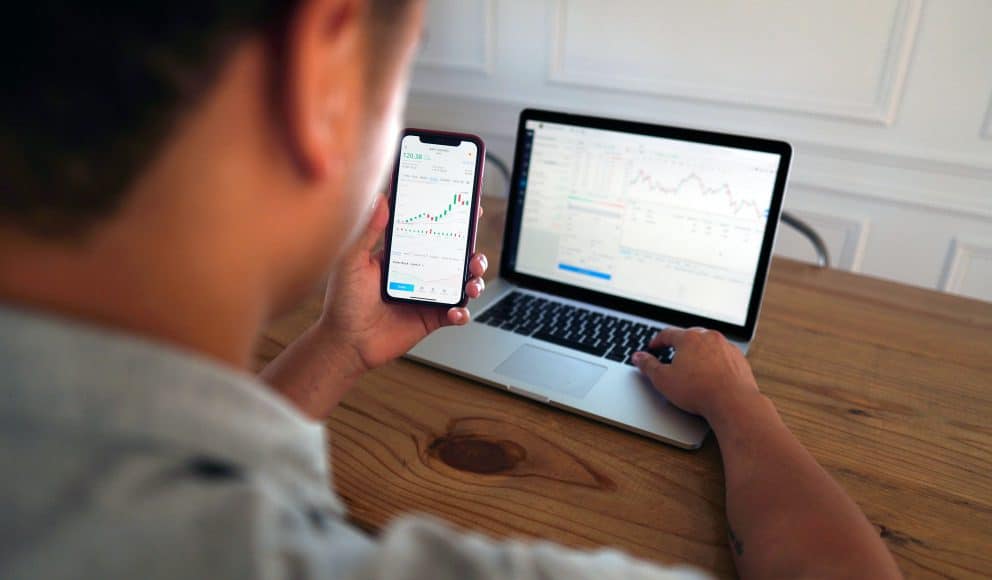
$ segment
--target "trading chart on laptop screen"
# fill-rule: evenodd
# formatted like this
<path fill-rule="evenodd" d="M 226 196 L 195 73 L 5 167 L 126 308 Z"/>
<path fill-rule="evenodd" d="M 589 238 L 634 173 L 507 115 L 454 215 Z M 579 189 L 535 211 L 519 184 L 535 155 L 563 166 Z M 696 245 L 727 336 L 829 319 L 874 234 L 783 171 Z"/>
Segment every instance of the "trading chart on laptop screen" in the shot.
<path fill-rule="evenodd" d="M 532 120 L 527 122 L 520 180 L 524 203 L 516 261 L 517 271 L 528 274 L 739 325 L 744 325 L 780 160 L 777 154 Z"/>

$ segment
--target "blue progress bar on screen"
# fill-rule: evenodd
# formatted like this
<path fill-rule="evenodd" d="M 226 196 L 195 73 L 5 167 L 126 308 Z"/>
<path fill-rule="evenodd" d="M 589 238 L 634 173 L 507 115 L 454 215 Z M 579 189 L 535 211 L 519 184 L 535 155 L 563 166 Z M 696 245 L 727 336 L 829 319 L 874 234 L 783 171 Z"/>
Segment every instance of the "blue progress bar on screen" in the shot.
<path fill-rule="evenodd" d="M 563 263 L 559 263 L 558 268 L 565 271 L 577 273 L 589 276 L 606 280 L 611 280 L 611 274 L 588 269 L 578 267 Z"/>
<path fill-rule="evenodd" d="M 413 284 L 402 283 L 396 282 L 389 282 L 389 289 L 396 290 L 404 291 L 408 291 L 412 292 L 415 288 Z"/>

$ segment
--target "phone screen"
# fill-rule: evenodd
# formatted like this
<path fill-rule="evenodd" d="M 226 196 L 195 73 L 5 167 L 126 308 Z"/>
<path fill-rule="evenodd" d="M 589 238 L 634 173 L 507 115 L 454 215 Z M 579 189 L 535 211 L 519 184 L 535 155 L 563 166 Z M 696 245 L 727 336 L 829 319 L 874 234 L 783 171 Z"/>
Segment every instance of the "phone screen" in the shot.
<path fill-rule="evenodd" d="M 456 145 L 424 142 L 419 135 L 406 135 L 401 140 L 396 180 L 386 291 L 393 298 L 452 304 L 458 304 L 462 298 L 472 214 L 472 197 L 475 187 L 478 147 L 474 142 L 463 140 Z"/>

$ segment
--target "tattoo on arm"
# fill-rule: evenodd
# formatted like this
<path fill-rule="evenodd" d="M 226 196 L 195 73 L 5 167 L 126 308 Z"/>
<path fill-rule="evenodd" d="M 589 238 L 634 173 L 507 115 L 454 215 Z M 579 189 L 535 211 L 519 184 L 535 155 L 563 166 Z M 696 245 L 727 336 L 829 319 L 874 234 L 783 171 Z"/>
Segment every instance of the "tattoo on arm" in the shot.
<path fill-rule="evenodd" d="M 738 539 L 728 522 L 728 539 L 731 546 L 733 550 L 737 557 L 741 557 L 743 554 L 743 543 Z"/>

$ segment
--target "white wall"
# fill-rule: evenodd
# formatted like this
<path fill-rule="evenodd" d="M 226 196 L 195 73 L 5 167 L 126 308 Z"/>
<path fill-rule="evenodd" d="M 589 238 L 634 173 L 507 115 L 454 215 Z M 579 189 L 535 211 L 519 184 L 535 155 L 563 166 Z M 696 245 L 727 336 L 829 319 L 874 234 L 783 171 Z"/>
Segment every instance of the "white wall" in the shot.
<path fill-rule="evenodd" d="M 792 142 L 797 152 L 785 208 L 809 220 L 827 240 L 837 267 L 992 301 L 992 0 L 563 0 L 430 0 L 425 41 L 414 76 L 408 111 L 409 124 L 478 132 L 495 152 L 511 162 L 517 114 L 522 107 L 534 106 L 781 138 Z M 792 257 L 813 257 L 804 240 L 785 228 L 775 251 Z"/>

